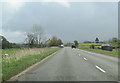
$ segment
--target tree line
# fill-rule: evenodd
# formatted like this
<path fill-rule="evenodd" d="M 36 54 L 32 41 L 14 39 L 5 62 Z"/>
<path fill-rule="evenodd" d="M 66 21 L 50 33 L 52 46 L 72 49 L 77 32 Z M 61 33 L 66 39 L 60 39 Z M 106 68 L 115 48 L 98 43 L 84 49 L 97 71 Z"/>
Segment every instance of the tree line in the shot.
<path fill-rule="evenodd" d="M 47 40 L 46 39 L 44 33 L 44 32 L 41 26 L 34 24 L 36 25 L 33 25 L 32 29 L 25 34 L 26 38 L 25 37 L 25 42 L 22 44 L 10 43 L 4 36 L 0 36 L 1 37 L 2 49 L 13 48 L 19 48 L 23 47 L 30 48 L 41 48 L 45 47 L 58 46 L 62 44 L 63 44 L 61 39 L 56 37 L 57 36 L 53 36 L 51 39 Z"/>
<path fill-rule="evenodd" d="M 1 42 L 0 41 L 0 46 L 2 49 L 13 48 L 20 48 L 20 46 L 15 43 L 10 43 L 4 36 L 0 36 Z"/>
<path fill-rule="evenodd" d="M 98 37 L 96 37 L 94 41 L 83 41 L 83 43 L 98 43 L 105 44 L 109 44 L 116 48 L 120 47 L 120 39 L 119 39 L 116 37 L 114 37 L 106 41 L 100 41 Z M 69 42 L 64 45 L 66 46 L 70 46 L 75 45 L 77 47 L 79 43 L 78 42 L 77 40 L 74 40 L 74 43 Z"/>
<path fill-rule="evenodd" d="M 110 39 L 107 41 L 100 41 L 98 37 L 94 40 L 96 41 L 91 42 L 93 41 L 85 41 L 82 43 L 109 43 L 116 44 L 120 44 L 120 40 L 118 38 L 114 37 Z"/>
<path fill-rule="evenodd" d="M 16 48 L 24 48 L 22 47 L 27 48 L 40 48 L 47 47 L 58 46 L 62 44 L 63 44 L 61 39 L 60 39 L 55 36 L 54 36 L 50 39 L 46 41 L 44 42 L 46 43 L 39 42 L 41 43 L 36 44 L 34 41 L 36 40 L 32 40 L 32 41 L 25 44 L 21 44 L 11 43 L 3 36 L 1 36 L 1 42 L 0 47 L 2 47 L 2 49 Z"/>

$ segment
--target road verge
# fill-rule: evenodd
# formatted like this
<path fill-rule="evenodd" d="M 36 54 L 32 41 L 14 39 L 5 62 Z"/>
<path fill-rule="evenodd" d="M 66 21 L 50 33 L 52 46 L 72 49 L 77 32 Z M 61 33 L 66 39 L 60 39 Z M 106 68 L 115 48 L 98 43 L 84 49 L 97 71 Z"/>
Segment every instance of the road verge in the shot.
<path fill-rule="evenodd" d="M 25 56 L 19 60 L 15 61 L 10 62 L 12 63 L 6 63 L 5 65 L 5 61 L 3 66 L 2 70 L 3 68 L 3 82 L 8 81 L 15 81 L 17 78 L 18 77 L 31 69 L 42 62 L 50 57 L 56 53 L 57 50 L 58 52 L 59 48 L 55 48 L 53 49 L 54 48 L 50 49 L 40 53 L 41 54 L 29 55 Z"/>

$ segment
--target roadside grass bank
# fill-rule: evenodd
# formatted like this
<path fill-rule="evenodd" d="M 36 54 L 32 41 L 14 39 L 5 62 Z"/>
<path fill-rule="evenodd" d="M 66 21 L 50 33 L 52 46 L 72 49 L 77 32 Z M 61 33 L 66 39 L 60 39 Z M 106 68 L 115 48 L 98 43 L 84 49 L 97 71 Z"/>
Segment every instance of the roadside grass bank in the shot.
<path fill-rule="evenodd" d="M 22 50 L 25 50 L 23 49 L 16 48 L 12 48 L 10 49 L 2 49 L 2 55 L 7 54 L 9 54 L 7 55 L 13 54 Z"/>
<path fill-rule="evenodd" d="M 99 53 L 104 54 L 115 56 L 120 56 L 118 52 L 118 49 L 113 49 L 113 51 L 108 51 L 100 49 L 94 48 L 96 49 L 91 49 L 89 45 L 83 45 L 79 44 L 78 48 L 81 49 L 88 51 L 91 51 Z"/>
<path fill-rule="evenodd" d="M 59 50 L 61 48 L 42 48 L 44 49 L 40 48 L 41 49 L 37 48 L 33 48 L 35 49 L 31 49 L 29 50 L 33 52 L 29 52 L 28 50 L 25 50 L 29 53 L 26 53 L 28 54 L 24 53 L 27 54 L 21 57 L 19 57 L 20 55 L 15 56 L 13 57 L 7 58 L 2 60 L 2 80 L 3 82 L 7 81 L 7 80 L 21 72 L 26 69 L 30 66 L 31 66 L 36 63 L 40 61 L 46 57 Z M 20 58 L 17 58 L 18 57 Z"/>

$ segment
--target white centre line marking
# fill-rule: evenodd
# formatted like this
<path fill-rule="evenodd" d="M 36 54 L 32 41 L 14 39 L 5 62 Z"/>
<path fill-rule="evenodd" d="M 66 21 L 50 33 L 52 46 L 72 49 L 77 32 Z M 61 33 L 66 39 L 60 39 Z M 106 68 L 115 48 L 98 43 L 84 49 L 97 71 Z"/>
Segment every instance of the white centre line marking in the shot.
<path fill-rule="evenodd" d="M 88 60 L 84 57 L 83 58 L 84 60 Z"/>
<path fill-rule="evenodd" d="M 104 70 L 98 66 L 95 67 L 104 73 L 107 71 Z"/>

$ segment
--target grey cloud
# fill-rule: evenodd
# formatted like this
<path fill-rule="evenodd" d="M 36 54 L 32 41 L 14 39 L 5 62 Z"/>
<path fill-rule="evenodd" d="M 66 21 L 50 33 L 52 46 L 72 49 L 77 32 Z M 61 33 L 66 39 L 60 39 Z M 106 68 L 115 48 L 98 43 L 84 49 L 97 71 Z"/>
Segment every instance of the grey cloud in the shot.
<path fill-rule="evenodd" d="M 23 32 L 27 31 L 31 28 L 33 24 L 40 24 L 42 27 L 47 33 L 48 34 L 55 35 L 61 38 L 65 42 L 72 41 L 76 39 L 80 41 L 89 40 L 93 41 L 96 36 L 98 36 L 102 39 L 100 40 L 105 40 L 118 35 L 117 30 L 118 26 L 117 21 L 117 3 L 91 3 L 93 2 L 87 3 L 78 2 L 80 3 L 70 3 L 70 8 L 66 8 L 59 4 L 54 3 L 50 3 L 46 5 L 42 5 L 41 3 L 37 3 L 31 2 L 33 3 L 25 3 L 25 4 L 19 11 L 15 12 L 15 13 L 9 21 L 6 21 L 7 17 L 3 15 L 3 29 L 6 30 L 10 30 L 14 32 L 16 31 Z M 7 10 L 6 10 L 2 12 L 7 14 Z M 13 41 L 15 40 L 8 38 Z M 14 39 L 14 36 L 13 37 Z"/>

